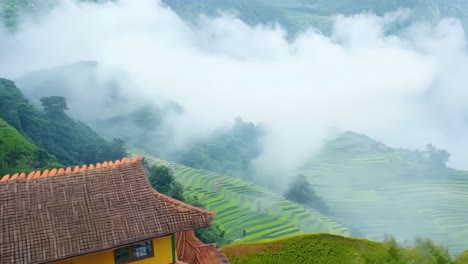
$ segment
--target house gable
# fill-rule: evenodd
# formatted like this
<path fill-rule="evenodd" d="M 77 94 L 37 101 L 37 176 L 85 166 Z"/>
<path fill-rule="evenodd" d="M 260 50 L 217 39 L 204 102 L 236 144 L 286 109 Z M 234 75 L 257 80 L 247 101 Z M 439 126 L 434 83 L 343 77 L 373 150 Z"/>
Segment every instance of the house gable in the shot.
<path fill-rule="evenodd" d="M 114 249 L 126 245 L 173 234 L 179 231 L 195 229 L 208 226 L 214 218 L 214 213 L 185 204 L 155 191 L 148 182 L 140 157 L 132 160 L 126 159 L 88 166 L 32 172 L 28 174 L 22 173 L 2 177 L 0 181 L 0 226 L 5 227 L 0 234 L 0 259 L 2 263 L 46 263 Z"/>

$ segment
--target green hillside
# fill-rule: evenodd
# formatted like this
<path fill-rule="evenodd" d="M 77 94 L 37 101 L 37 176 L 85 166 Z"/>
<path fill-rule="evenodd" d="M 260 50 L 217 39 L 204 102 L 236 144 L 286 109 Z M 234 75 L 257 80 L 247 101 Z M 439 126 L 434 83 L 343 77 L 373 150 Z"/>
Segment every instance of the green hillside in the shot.
<path fill-rule="evenodd" d="M 40 98 L 53 95 L 61 96 L 70 99 L 67 103 L 69 108 L 66 114 L 85 123 L 101 136 L 107 139 L 120 138 L 130 145 L 142 147 L 150 145 L 155 146 L 158 150 L 171 148 L 167 146 L 171 141 L 172 131 L 160 127 L 183 112 L 183 108 L 174 101 L 160 101 L 153 98 L 142 98 L 138 95 L 125 92 L 133 89 L 139 90 L 123 69 L 106 66 L 96 61 L 78 61 L 74 63 L 61 65 L 55 67 L 42 69 L 25 74 L 15 79 L 17 85 L 34 106 L 41 107 Z"/>
<path fill-rule="evenodd" d="M 14 128 L 0 118 L 0 176 L 7 174 L 12 174 L 18 172 L 27 172 L 33 169 L 54 166 L 54 167 L 58 165 L 53 157 L 43 150 L 38 149 L 38 148 L 26 139 Z"/>
<path fill-rule="evenodd" d="M 39 110 L 29 103 L 18 88 L 13 81 L 0 78 L 0 117 L 15 129 L 28 140 L 39 148 L 44 150 L 56 157 L 58 162 L 64 165 L 88 164 L 102 161 L 103 160 L 113 160 L 121 158 L 125 155 L 125 151 L 123 147 L 123 142 L 119 140 L 108 142 L 102 138 L 84 123 L 72 119 L 66 115 L 65 111 L 67 107 L 65 98 L 52 96 L 53 97 L 45 97 L 43 101 L 44 111 Z"/>
<path fill-rule="evenodd" d="M 301 172 L 308 177 L 317 193 L 322 197 L 333 212 L 337 220 L 361 232 L 364 237 L 381 241 L 386 233 L 394 235 L 399 239 L 411 241 L 416 236 L 429 237 L 435 241 L 449 247 L 452 252 L 460 252 L 468 247 L 468 194 L 468 172 L 453 170 L 431 160 L 428 153 L 390 148 L 365 136 L 347 132 L 327 144 L 319 154 L 304 166 Z"/>
<path fill-rule="evenodd" d="M 394 235 L 399 241 L 411 241 L 418 237 L 426 237 L 446 246 L 454 253 L 460 252 L 468 247 L 468 223 L 464 220 L 468 218 L 468 172 L 459 171 L 446 167 L 442 150 L 433 147 L 423 151 L 413 151 L 391 148 L 368 137 L 350 132 L 346 132 L 328 142 L 318 154 L 299 171 L 306 176 L 316 192 L 324 201 L 331 213 L 332 218 L 346 227 L 352 235 L 380 241 L 388 234 Z M 188 188 L 187 193 L 198 196 L 208 208 L 218 212 L 218 224 L 227 230 L 231 238 L 241 237 L 238 219 L 244 220 L 247 215 L 253 219 L 259 219 L 246 211 L 256 207 L 258 203 L 266 208 L 266 212 L 283 216 L 289 214 L 271 210 L 280 206 L 264 206 L 278 197 L 277 204 L 281 204 L 284 199 L 279 195 L 237 178 L 201 170 L 197 170 L 171 163 L 179 180 Z M 294 234 L 299 230 L 306 233 L 312 230 L 305 227 L 314 226 L 309 223 L 302 222 L 294 225 L 292 232 L 276 232 L 271 226 L 264 232 L 273 232 L 275 236 Z M 255 224 L 246 224 L 247 231 L 259 229 L 264 230 Z M 296 206 L 293 211 L 300 212 L 317 212 Z M 338 230 L 331 228 L 335 233 L 342 234 L 344 230 L 337 226 Z M 262 239 L 274 237 L 260 234 Z M 330 215 L 325 221 L 329 227 Z M 257 237 L 247 233 L 253 240 Z M 240 191 L 248 197 L 238 195 Z M 251 241 L 248 236 L 244 241 Z M 315 227 L 312 232 L 318 232 Z"/>
<path fill-rule="evenodd" d="M 350 235 L 350 230 L 339 223 L 317 212 L 290 201 L 277 194 L 267 190 L 258 185 L 237 178 L 211 172 L 196 169 L 160 160 L 140 150 L 133 149 L 129 153 L 142 155 L 152 163 L 167 165 L 172 169 L 177 180 L 186 188 L 185 196 L 197 196 L 199 201 L 208 209 L 216 212 L 216 217 L 214 223 L 226 232 L 226 238 L 231 240 L 248 241 L 256 241 L 279 238 L 283 236 L 315 232 L 324 232 L 333 234 Z M 244 229 L 246 233 L 245 238 L 243 233 Z"/>
<path fill-rule="evenodd" d="M 361 239 L 348 238 L 344 237 L 326 234 L 314 234 L 310 235 L 297 236 L 279 240 L 259 243 L 236 244 L 227 246 L 222 249 L 223 253 L 232 264 L 267 264 L 271 263 L 278 264 L 303 263 L 352 264 L 366 263 L 367 264 L 376 263 L 407 264 L 411 263 L 464 264 L 468 263 L 463 255 L 454 260 L 449 256 L 444 248 L 424 240 L 417 242 L 415 246 L 411 247 L 402 247 L 391 240 L 384 243 L 379 243 Z"/>

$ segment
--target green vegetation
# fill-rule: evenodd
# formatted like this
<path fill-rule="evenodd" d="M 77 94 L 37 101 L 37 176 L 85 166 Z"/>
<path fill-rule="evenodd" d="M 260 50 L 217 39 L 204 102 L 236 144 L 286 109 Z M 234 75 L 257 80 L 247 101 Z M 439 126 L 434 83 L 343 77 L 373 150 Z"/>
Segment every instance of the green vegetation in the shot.
<path fill-rule="evenodd" d="M 370 11 L 380 15 L 403 8 L 411 8 L 415 13 L 414 18 L 435 21 L 441 17 L 451 16 L 461 19 L 464 26 L 468 26 L 468 5 L 465 1 L 455 0 L 363 0 L 359 1 L 339 0 L 226 0 L 222 1 L 212 0 L 164 0 L 163 2 L 188 21 L 196 22 L 201 14 L 212 16 L 218 15 L 220 11 L 237 13 L 240 19 L 253 26 L 260 24 L 280 24 L 292 34 L 311 26 L 315 27 L 324 32 L 330 32 L 332 19 L 335 14 L 352 14 Z M 0 16 L 8 28 L 13 28 L 18 24 L 20 12 L 37 13 L 46 12 L 59 1 L 53 0 L 0 0 Z M 97 1 L 85 0 L 91 2 L 104 2 L 105 0 Z"/>
<path fill-rule="evenodd" d="M 8 28 L 14 30 L 20 22 L 21 18 L 21 14 L 26 14 L 33 15 L 38 14 L 49 11 L 55 5 L 61 1 L 59 0 L 0 0 L 0 22 L 3 21 L 3 24 Z M 80 0 L 78 1 L 97 2 L 102 2 L 107 0 Z"/>
<path fill-rule="evenodd" d="M 200 208 L 206 208 L 196 197 L 187 196 L 189 197 L 184 197 L 184 191 L 182 185 L 176 181 L 173 172 L 169 167 L 162 165 L 152 165 L 151 167 L 145 158 L 143 162 L 148 175 L 148 179 L 152 187 L 159 192 L 169 196 L 173 198 L 187 203 Z M 219 248 L 229 242 L 224 238 L 225 232 L 219 229 L 218 225 L 212 225 L 208 227 L 195 230 L 195 234 L 203 243 L 216 243 Z"/>
<path fill-rule="evenodd" d="M 381 241 L 386 233 L 392 234 L 402 240 L 411 240 L 418 235 L 429 237 L 438 243 L 446 245 L 453 252 L 460 252 L 468 247 L 468 225 L 466 221 L 468 214 L 467 206 L 468 198 L 468 172 L 447 168 L 443 162 L 448 154 L 442 150 L 430 147 L 422 151 L 413 151 L 390 148 L 365 136 L 350 132 L 346 132 L 326 144 L 321 151 L 299 171 L 308 179 L 316 193 L 322 198 L 333 213 L 333 217 L 358 232 L 360 236 Z"/>
<path fill-rule="evenodd" d="M 306 206 L 310 206 L 311 208 L 315 208 L 319 211 L 323 213 L 328 213 L 328 209 L 326 205 L 323 201 L 315 192 L 312 188 L 309 182 L 304 175 L 300 174 L 296 176 L 291 185 L 285 194 L 285 197 Z"/>
<path fill-rule="evenodd" d="M 258 156 L 259 152 L 258 145 L 258 139 L 263 131 L 252 123 L 243 121 L 241 118 L 236 118 L 232 126 L 219 129 L 213 133 L 213 135 L 206 139 L 195 143 L 179 154 L 173 155 L 172 160 L 187 166 L 230 175 L 249 178 L 250 174 L 252 160 Z"/>
<path fill-rule="evenodd" d="M 455 262 L 455 263 L 464 264 L 468 264 L 468 250 L 465 251 L 458 256 Z"/>
<path fill-rule="evenodd" d="M 298 236 L 272 241 L 261 243 L 234 244 L 227 246 L 222 249 L 223 253 L 232 264 L 241 264 L 245 263 L 254 264 L 264 264 L 273 263 L 277 264 L 304 263 L 315 263 L 344 264 L 348 263 L 377 264 L 385 263 L 396 264 L 422 263 L 433 264 L 462 264 L 466 263 L 463 255 L 454 260 L 449 256 L 445 248 L 434 244 L 429 240 L 417 240 L 414 247 L 401 247 L 392 239 L 379 243 L 367 240 L 350 238 L 327 234 L 314 234 Z"/>
<path fill-rule="evenodd" d="M 27 172 L 37 168 L 54 167 L 59 165 L 54 158 L 45 151 L 38 148 L 22 136 L 16 129 L 9 125 L 2 119 L 0 117 L 0 177 L 6 174 L 12 174 L 20 172 Z"/>
<path fill-rule="evenodd" d="M 233 242 L 226 239 L 225 235 L 225 231 L 220 228 L 217 224 L 213 224 L 208 227 L 195 230 L 195 234 L 202 242 L 207 244 L 216 243 L 218 247 L 222 247 L 227 244 Z M 201 208 L 206 208 L 206 206 L 200 202 L 196 196 L 185 196 L 185 202 L 194 206 Z"/>
<path fill-rule="evenodd" d="M 210 15 L 214 14 L 219 10 L 229 11 L 234 10 L 238 12 L 241 19 L 251 25 L 256 25 L 260 23 L 277 22 L 287 29 L 288 31 L 293 33 L 306 28 L 312 26 L 324 32 L 329 32 L 331 28 L 332 17 L 337 14 L 343 14 L 347 15 L 370 11 L 380 15 L 402 8 L 412 8 L 415 12 L 415 18 L 419 19 L 434 20 L 438 19 L 440 10 L 445 11 L 441 15 L 455 15 L 458 17 L 464 18 L 468 12 L 453 12 L 454 3 L 447 4 L 444 0 L 425 0 L 421 1 L 415 0 L 370 0 L 354 1 L 332 0 L 257 0 L 249 1 L 245 0 L 239 1 L 191 0 L 187 1 L 177 0 L 165 0 L 164 2 L 172 8 L 183 17 L 192 20 L 197 17 L 202 13 Z M 445 7 L 441 9 L 438 7 Z"/>
<path fill-rule="evenodd" d="M 48 153 L 54 156 L 60 164 L 67 165 L 89 164 L 103 161 L 104 160 L 113 160 L 124 157 L 126 154 L 123 141 L 116 139 L 109 143 L 103 139 L 83 123 L 74 120 L 68 117 L 63 111 L 67 108 L 65 99 L 60 97 L 46 97 L 42 99 L 43 104 L 46 108 L 46 112 L 41 112 L 29 103 L 24 97 L 21 92 L 12 81 L 0 78 L 0 117 L 13 127 L 21 134 L 33 144 L 45 151 L 39 153 L 38 159 L 42 160 L 42 164 L 47 163 L 43 159 L 47 159 Z"/>
<path fill-rule="evenodd" d="M 66 112 L 69 116 L 80 120 L 88 125 L 101 136 L 107 139 L 120 138 L 130 145 L 142 148 L 150 146 L 158 151 L 157 156 L 167 156 L 172 153 L 165 151 L 173 148 L 170 144 L 174 131 L 162 124 L 170 123 L 171 119 L 183 112 L 182 107 L 174 102 L 155 103 L 152 97 L 145 99 L 136 95 L 126 94 L 124 90 L 132 89 L 133 83 L 124 71 L 103 65 L 95 61 L 81 61 L 46 69 L 42 69 L 22 76 L 16 80 L 18 86 L 28 99 L 37 107 L 43 107 L 40 98 L 58 95 L 70 99 L 67 103 L 69 109 Z M 103 72 L 108 73 L 103 76 Z"/>
<path fill-rule="evenodd" d="M 197 199 L 205 208 L 217 212 L 214 222 L 225 234 L 226 239 L 232 241 L 258 241 L 278 238 L 283 236 L 313 232 L 324 232 L 345 235 L 350 235 L 350 230 L 337 222 L 325 216 L 319 212 L 286 199 L 277 193 L 267 190 L 256 184 L 238 178 L 216 173 L 196 169 L 158 159 L 140 150 L 133 149 L 129 153 L 142 155 L 152 163 L 170 167 L 174 173 L 175 179 L 181 183 L 185 189 L 184 196 Z"/>
<path fill-rule="evenodd" d="M 429 237 L 438 243 L 444 244 L 453 252 L 460 252 L 468 247 L 468 227 L 465 220 L 468 216 L 466 208 L 468 193 L 468 173 L 454 170 L 444 165 L 450 154 L 429 144 L 424 150 L 404 150 L 390 148 L 365 136 L 349 132 L 345 132 L 327 142 L 321 151 L 299 171 L 310 185 L 313 196 L 324 200 L 327 216 L 316 206 L 311 210 L 291 201 L 285 200 L 274 191 L 266 190 L 257 184 L 223 174 L 194 169 L 149 157 L 162 164 L 168 164 L 173 168 L 176 179 L 182 183 L 186 189 L 185 194 L 196 197 L 209 209 L 217 212 L 216 222 L 229 240 L 254 241 L 276 238 L 287 235 L 315 232 L 326 232 L 364 237 L 378 241 L 383 240 L 386 233 L 392 234 L 402 240 L 411 240 L 420 235 Z M 306 186 L 303 179 L 299 179 L 296 187 Z M 278 218 L 287 220 L 287 224 Z M 293 191 L 296 195 L 301 192 Z"/>
<path fill-rule="evenodd" d="M 167 195 L 177 200 L 184 201 L 183 192 L 183 188 L 180 183 L 175 180 L 173 173 L 170 168 L 162 165 L 157 166 L 155 165 L 147 168 L 149 181 L 152 187 L 159 192 Z"/>

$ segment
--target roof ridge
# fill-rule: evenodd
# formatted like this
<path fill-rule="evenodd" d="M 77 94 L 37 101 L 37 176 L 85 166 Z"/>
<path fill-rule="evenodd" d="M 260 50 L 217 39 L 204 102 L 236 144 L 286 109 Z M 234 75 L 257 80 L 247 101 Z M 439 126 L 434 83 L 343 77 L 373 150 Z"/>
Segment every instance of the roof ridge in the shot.
<path fill-rule="evenodd" d="M 27 180 L 65 175 L 78 173 L 91 170 L 97 169 L 114 167 L 123 165 L 136 163 L 141 162 L 142 158 L 141 156 L 136 156 L 132 158 L 126 157 L 122 159 L 118 159 L 114 161 L 107 161 L 100 163 L 92 164 L 88 165 L 76 166 L 72 169 L 72 167 L 60 168 L 47 169 L 42 171 L 32 171 L 27 174 L 24 172 L 16 173 L 11 176 L 7 174 L 0 178 L 0 182 L 9 182 L 19 180 Z"/>
<path fill-rule="evenodd" d="M 153 188 L 152 189 L 159 199 L 173 204 L 174 205 L 179 208 L 181 207 L 188 210 L 194 210 L 204 214 L 206 214 L 213 218 L 215 217 L 215 213 L 214 211 L 210 211 L 202 208 L 197 207 L 168 196 L 159 192 Z"/>

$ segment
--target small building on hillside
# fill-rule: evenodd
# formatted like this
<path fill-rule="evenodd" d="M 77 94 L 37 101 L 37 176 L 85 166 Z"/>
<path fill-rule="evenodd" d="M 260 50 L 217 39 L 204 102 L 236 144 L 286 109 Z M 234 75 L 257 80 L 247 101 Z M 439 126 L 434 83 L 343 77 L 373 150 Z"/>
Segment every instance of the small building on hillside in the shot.
<path fill-rule="evenodd" d="M 193 229 L 209 226 L 214 217 L 214 213 L 181 202 L 159 193 L 153 189 L 148 181 L 140 158 L 129 159 L 125 158 L 118 161 L 80 167 L 32 172 L 27 175 L 23 173 L 3 176 L 0 180 L 0 264 L 46 263 L 63 264 L 167 264 L 172 263 L 207 264 L 228 263 L 217 250 L 215 245 L 204 245 L 194 235 Z"/>

